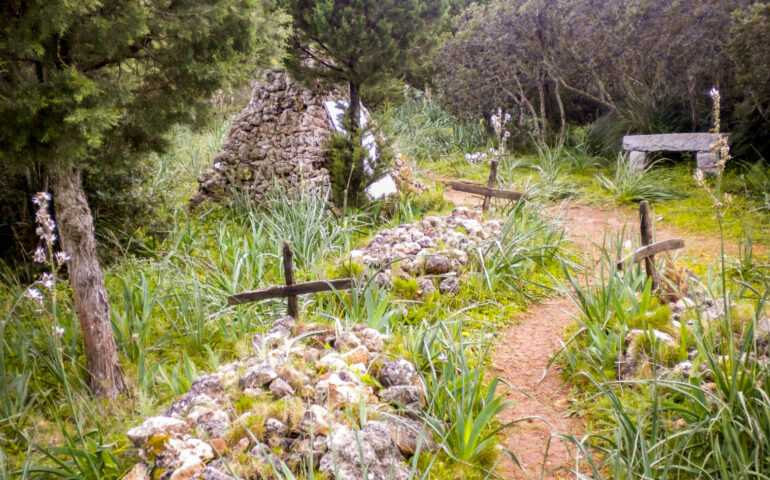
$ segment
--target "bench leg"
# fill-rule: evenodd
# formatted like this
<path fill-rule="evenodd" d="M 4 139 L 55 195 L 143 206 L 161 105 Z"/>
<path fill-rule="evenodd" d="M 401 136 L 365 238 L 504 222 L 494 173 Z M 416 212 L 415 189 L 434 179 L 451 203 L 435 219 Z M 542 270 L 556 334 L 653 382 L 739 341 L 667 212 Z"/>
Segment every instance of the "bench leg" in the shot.
<path fill-rule="evenodd" d="M 630 151 L 629 153 L 628 164 L 631 170 L 634 171 L 641 172 L 645 168 L 646 160 L 646 153 L 639 151 Z"/>
<path fill-rule="evenodd" d="M 717 164 L 717 160 L 713 152 L 707 151 L 705 152 L 697 152 L 696 157 L 697 167 L 705 172 L 710 173 L 717 173 L 718 169 Z"/>

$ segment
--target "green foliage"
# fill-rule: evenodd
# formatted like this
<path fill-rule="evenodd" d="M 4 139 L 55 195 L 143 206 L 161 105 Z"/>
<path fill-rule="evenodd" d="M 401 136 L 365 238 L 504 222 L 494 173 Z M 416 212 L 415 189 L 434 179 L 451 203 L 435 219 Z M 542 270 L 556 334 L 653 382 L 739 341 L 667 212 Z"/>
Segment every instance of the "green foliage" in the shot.
<path fill-rule="evenodd" d="M 312 1 L 304 0 L 282 0 L 280 3 L 293 17 L 293 33 L 290 37 L 292 56 L 287 59 L 287 67 L 303 80 L 320 80 L 332 85 L 347 83 L 349 87 L 350 103 L 349 121 L 355 131 L 359 126 L 359 103 L 361 86 L 371 86 L 381 81 L 385 76 L 402 73 L 410 60 L 409 55 L 429 34 L 433 23 L 440 21 L 447 9 L 444 0 L 417 1 L 413 0 L 355 0 L 351 1 L 333 0 Z"/>
<path fill-rule="evenodd" d="M 523 202 L 517 202 L 507 213 L 506 221 L 502 226 L 500 235 L 492 241 L 478 247 L 474 261 L 478 268 L 481 281 L 492 293 L 502 288 L 513 291 L 525 298 L 529 297 L 527 287 L 534 286 L 544 290 L 548 287 L 532 280 L 534 271 L 539 268 L 543 268 L 551 262 L 557 261 L 562 246 L 564 231 L 544 221 L 540 216 L 536 206 Z"/>
<path fill-rule="evenodd" d="M 685 197 L 684 193 L 668 186 L 669 182 L 667 173 L 655 168 L 654 164 L 649 164 L 640 170 L 634 170 L 630 165 L 626 154 L 618 154 L 613 177 L 609 177 L 600 174 L 597 178 L 600 184 L 613 199 L 620 203 L 630 203 L 644 200 L 653 201 L 659 201 L 675 199 Z"/>
<path fill-rule="evenodd" d="M 5 2 L 2 8 L 3 23 L 0 32 L 0 61 L 3 67 L 0 77 L 0 117 L 4 126 L 0 136 L 0 149 L 12 165 L 23 167 L 54 162 L 70 166 L 98 165 L 112 161 L 123 163 L 137 153 L 156 150 L 165 144 L 164 134 L 175 123 L 203 119 L 209 108 L 208 98 L 224 83 L 250 70 L 258 59 L 254 52 L 268 53 L 264 45 L 280 46 L 281 36 L 277 29 L 281 16 L 274 19 L 254 13 L 262 11 L 262 3 L 250 0 L 234 2 L 147 2 L 140 4 L 115 1 L 53 2 Z"/>
<path fill-rule="evenodd" d="M 331 187 L 334 200 L 339 205 L 355 208 L 362 206 L 367 202 L 366 189 L 372 182 L 380 178 L 387 169 L 391 159 L 390 152 L 382 142 L 376 142 L 377 147 L 377 158 L 374 162 L 369 157 L 369 150 L 361 144 L 368 130 L 352 129 L 350 122 L 345 120 L 346 131 L 355 133 L 333 133 L 328 139 L 325 145 L 327 156 L 326 167 L 330 175 Z"/>
<path fill-rule="evenodd" d="M 450 111 L 468 117 L 484 117 L 500 106 L 517 118 L 512 142 L 533 140 L 536 145 L 562 144 L 566 124 L 584 125 L 599 119 L 591 135 L 591 145 L 610 160 L 617 153 L 623 134 L 706 131 L 711 125 L 707 91 L 714 85 L 719 85 L 727 109 L 723 111 L 737 155 L 749 159 L 758 152 L 767 157 L 770 92 L 764 71 L 770 57 L 768 36 L 770 12 L 764 2 L 745 2 L 734 0 L 687 0 L 672 2 L 665 0 L 623 1 L 610 8 L 594 8 L 583 2 L 556 2 L 548 0 L 517 2 L 495 0 L 468 7 L 456 20 L 451 35 L 447 35 L 434 58 L 437 88 Z"/>
<path fill-rule="evenodd" d="M 762 203 L 764 209 L 770 209 L 770 174 L 764 161 L 758 161 L 747 167 L 745 173 L 741 174 L 741 178 L 744 182 L 745 188 L 748 193 L 759 198 Z"/>
<path fill-rule="evenodd" d="M 491 146 L 491 140 L 482 121 L 466 121 L 453 116 L 443 111 L 428 94 L 418 91 L 411 91 L 400 105 L 385 109 L 379 118 L 388 137 L 393 138 L 398 151 L 403 153 L 408 160 L 418 165 L 422 165 L 427 162 L 434 162 L 453 153 L 471 153 L 478 150 L 484 150 Z"/>
<path fill-rule="evenodd" d="M 489 353 L 490 343 L 484 348 L 478 348 L 476 358 L 468 354 L 477 346 L 463 340 L 463 322 L 445 322 L 424 329 L 419 337 L 415 338 L 412 353 L 428 363 L 421 375 L 427 394 L 427 424 L 442 439 L 443 447 L 455 460 L 477 464 L 489 468 L 490 452 L 498 442 L 497 434 L 508 425 L 495 425 L 493 418 L 513 403 L 504 400 L 504 396 L 497 393 L 498 379 L 486 380 L 484 361 Z"/>
<path fill-rule="evenodd" d="M 767 369 L 753 360 L 757 348 L 756 327 L 768 297 L 767 288 L 720 292 L 721 276 L 701 282 L 709 293 L 736 307 L 727 309 L 725 318 L 707 320 L 695 314 L 690 327 L 682 323 L 679 333 L 668 331 L 681 339 L 677 347 L 654 339 L 651 329 L 663 329 L 669 313 L 651 294 L 640 267 L 617 273 L 613 265 L 624 256 L 619 242 L 600 249 L 602 256 L 597 269 L 587 271 L 584 283 L 568 272 L 573 298 L 580 310 L 579 326 L 563 356 L 571 374 L 587 392 L 590 399 L 589 415 L 599 426 L 585 439 L 568 438 L 586 456 L 594 478 L 762 478 L 755 473 L 768 469 L 767 462 L 770 402 L 764 384 L 768 379 Z M 635 339 L 633 347 L 646 353 L 650 379 L 615 381 L 613 366 L 622 348 L 627 331 L 632 326 L 647 331 Z M 698 349 L 688 378 L 669 374 L 667 369 L 686 358 L 691 348 Z M 734 297 L 748 295 L 744 300 Z"/>
<path fill-rule="evenodd" d="M 419 287 L 417 281 L 413 278 L 407 278 L 397 277 L 393 279 L 393 288 L 398 294 L 404 298 L 408 299 L 412 299 L 416 298 Z"/>

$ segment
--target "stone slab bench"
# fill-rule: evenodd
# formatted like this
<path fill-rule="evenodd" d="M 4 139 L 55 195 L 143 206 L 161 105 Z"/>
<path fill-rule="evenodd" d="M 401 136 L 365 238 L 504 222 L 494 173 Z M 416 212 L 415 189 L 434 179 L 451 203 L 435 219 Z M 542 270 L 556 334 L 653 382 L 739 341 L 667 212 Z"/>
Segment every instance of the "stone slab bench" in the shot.
<path fill-rule="evenodd" d="M 710 149 L 720 135 L 729 136 L 725 134 L 702 133 L 674 133 L 670 134 L 628 135 L 623 137 L 623 149 L 629 152 L 629 164 L 634 171 L 644 169 L 648 152 L 696 152 L 697 168 L 707 171 L 712 171 L 716 169 L 716 158 Z"/>

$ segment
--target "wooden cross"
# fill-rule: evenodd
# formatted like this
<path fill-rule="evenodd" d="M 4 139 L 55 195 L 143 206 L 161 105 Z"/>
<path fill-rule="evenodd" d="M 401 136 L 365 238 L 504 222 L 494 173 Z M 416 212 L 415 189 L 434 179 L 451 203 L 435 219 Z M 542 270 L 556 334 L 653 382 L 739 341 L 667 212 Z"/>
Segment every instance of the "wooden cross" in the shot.
<path fill-rule="evenodd" d="M 247 291 L 227 297 L 227 305 L 239 305 L 261 300 L 288 297 L 287 314 L 296 319 L 299 314 L 297 295 L 301 295 L 326 291 L 351 289 L 352 283 L 352 278 L 346 278 L 330 280 L 314 281 L 296 284 L 294 279 L 293 262 L 293 252 L 290 240 L 286 240 L 283 244 L 283 266 L 286 286 L 276 286 L 253 291 Z"/>
<path fill-rule="evenodd" d="M 495 188 L 498 162 L 497 160 L 491 160 L 490 165 L 490 175 L 486 187 L 481 185 L 464 182 L 450 182 L 451 189 L 468 193 L 483 195 L 484 199 L 482 208 L 484 212 L 489 208 L 491 197 L 496 197 L 515 201 L 522 198 L 523 194 L 517 192 Z"/>
<path fill-rule="evenodd" d="M 642 246 L 635 251 L 629 262 L 632 264 L 645 260 L 645 269 L 648 277 L 652 282 L 652 290 L 656 290 L 659 285 L 659 279 L 654 264 L 654 255 L 664 252 L 682 248 L 684 247 L 684 241 L 680 239 L 671 239 L 658 242 L 652 244 L 652 232 L 649 203 L 643 200 L 640 204 L 640 230 Z M 626 262 L 622 261 L 617 264 L 618 270 L 624 270 Z"/>

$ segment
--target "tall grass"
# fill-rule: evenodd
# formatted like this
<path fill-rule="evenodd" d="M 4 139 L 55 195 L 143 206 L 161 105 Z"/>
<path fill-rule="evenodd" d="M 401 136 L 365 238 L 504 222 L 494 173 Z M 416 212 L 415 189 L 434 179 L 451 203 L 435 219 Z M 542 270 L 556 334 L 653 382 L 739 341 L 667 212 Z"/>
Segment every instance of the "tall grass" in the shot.
<path fill-rule="evenodd" d="M 491 139 L 482 122 L 463 121 L 445 112 L 426 94 L 414 90 L 400 105 L 387 109 L 379 119 L 388 137 L 395 139 L 397 149 L 417 165 L 438 160 L 453 153 L 468 153 L 488 148 L 491 144 Z"/>
<path fill-rule="evenodd" d="M 644 200 L 653 201 L 659 201 L 683 198 L 686 194 L 669 186 L 670 182 L 668 176 L 664 171 L 656 169 L 654 164 L 648 164 L 643 169 L 638 171 L 631 168 L 626 154 L 618 154 L 613 174 L 611 177 L 600 174 L 597 178 L 600 184 L 610 197 L 620 203 L 630 203 Z"/>
<path fill-rule="evenodd" d="M 765 341 L 755 335 L 769 295 L 766 282 L 756 287 L 724 290 L 720 274 L 698 287 L 713 299 L 725 295 L 728 299 L 725 318 L 710 321 L 697 315 L 691 327 L 682 326 L 679 332 L 672 332 L 667 315 L 664 322 L 653 325 L 660 309 L 639 267 L 621 273 L 614 270 L 614 263 L 624 256 L 619 243 L 601 248 L 601 263 L 592 273 L 598 273 L 594 280 L 581 282 L 568 271 L 569 289 L 580 312 L 579 326 L 563 356 L 572 377 L 590 393 L 595 429 L 585 440 L 569 437 L 584 453 L 595 478 L 658 478 L 662 479 L 717 478 L 764 479 L 770 466 L 770 397 L 768 393 L 768 367 L 763 361 Z M 685 360 L 694 347 L 697 352 L 689 378 L 671 374 L 672 360 L 663 356 L 662 346 L 652 341 L 648 373 L 620 380 L 616 375 L 617 363 L 627 332 L 639 318 L 651 323 L 640 325 L 644 329 L 669 329 L 681 345 L 674 353 L 674 362 Z M 753 311 L 739 335 L 730 305 L 734 301 L 753 302 Z"/>
<path fill-rule="evenodd" d="M 536 205 L 521 201 L 515 203 L 506 213 L 506 217 L 501 229 L 501 233 L 495 238 L 478 246 L 475 251 L 474 259 L 478 266 L 481 283 L 493 292 L 503 287 L 528 299 L 527 287 L 547 288 L 544 284 L 533 281 L 536 269 L 544 269 L 550 262 L 557 263 L 565 236 L 563 230 L 543 220 Z"/>

